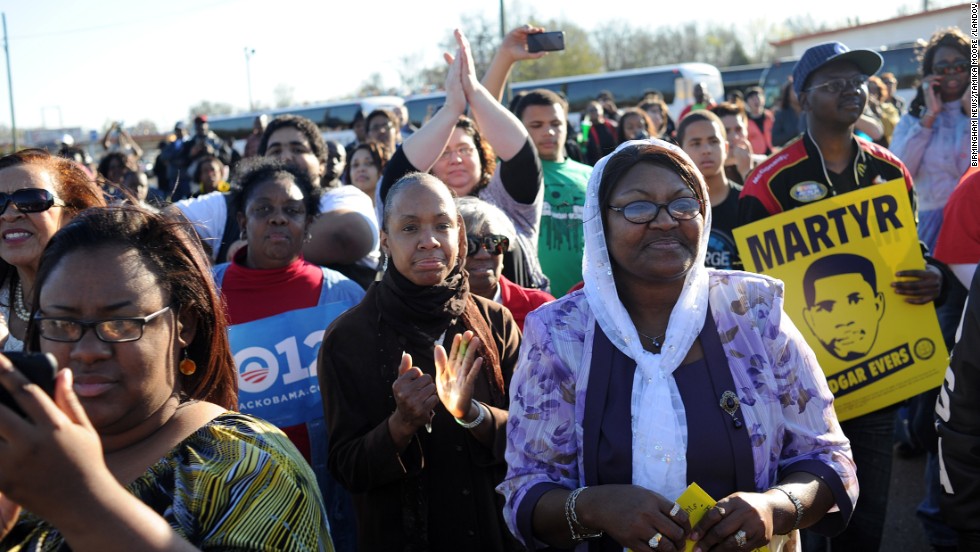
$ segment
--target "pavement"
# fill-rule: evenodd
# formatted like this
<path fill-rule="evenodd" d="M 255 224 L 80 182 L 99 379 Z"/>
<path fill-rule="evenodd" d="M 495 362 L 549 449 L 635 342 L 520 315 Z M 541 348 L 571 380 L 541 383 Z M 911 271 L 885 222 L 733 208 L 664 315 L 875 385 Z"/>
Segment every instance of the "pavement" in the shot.
<path fill-rule="evenodd" d="M 930 552 L 931 548 L 924 535 L 921 523 L 915 515 L 916 507 L 924 495 L 924 482 L 925 454 L 911 458 L 894 457 L 887 515 L 885 523 L 881 552 Z"/>

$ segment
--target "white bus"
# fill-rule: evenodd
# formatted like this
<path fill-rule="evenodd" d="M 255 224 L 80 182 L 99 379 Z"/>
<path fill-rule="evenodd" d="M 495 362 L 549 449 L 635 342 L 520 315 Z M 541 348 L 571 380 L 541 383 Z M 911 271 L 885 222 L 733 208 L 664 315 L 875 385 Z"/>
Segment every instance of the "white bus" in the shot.
<path fill-rule="evenodd" d="M 594 100 L 600 91 L 606 90 L 614 94 L 618 106 L 633 106 L 639 103 L 645 93 L 654 90 L 661 92 L 675 121 L 685 107 L 694 103 L 693 90 L 697 83 L 704 82 L 713 98 L 718 101 L 723 99 L 724 91 L 720 72 L 714 65 L 700 63 L 682 63 L 657 67 L 633 69 L 586 75 L 572 76 L 512 83 L 511 87 L 513 94 L 538 88 L 545 88 L 559 93 L 567 99 L 569 104 L 569 120 L 573 127 L 578 125 L 580 115 L 590 100 Z M 440 92 L 409 97 L 404 101 L 413 124 L 420 126 L 433 111 L 442 105 L 445 94 Z"/>
<path fill-rule="evenodd" d="M 359 99 L 343 100 L 311 105 L 282 108 L 225 116 L 209 116 L 209 128 L 226 140 L 233 141 L 237 150 L 241 152 L 244 146 L 244 142 L 251 132 L 255 118 L 263 113 L 269 115 L 270 120 L 276 116 L 290 114 L 305 117 L 318 125 L 325 140 L 335 140 L 343 144 L 353 141 L 355 137 L 351 125 L 355 115 L 359 110 L 366 116 L 375 109 L 401 106 L 404 102 L 402 98 L 395 96 L 374 96 Z"/>

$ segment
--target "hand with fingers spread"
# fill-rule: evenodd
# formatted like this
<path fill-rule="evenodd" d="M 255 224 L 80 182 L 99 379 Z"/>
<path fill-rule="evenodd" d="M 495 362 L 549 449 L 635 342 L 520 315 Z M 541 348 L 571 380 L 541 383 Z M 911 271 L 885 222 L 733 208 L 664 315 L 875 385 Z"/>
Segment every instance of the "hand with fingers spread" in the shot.
<path fill-rule="evenodd" d="M 696 542 L 695 552 L 720 551 L 749 551 L 768 544 L 773 539 L 774 498 L 768 494 L 738 492 L 721 500 L 705 514 L 691 532 L 691 539 Z"/>
<path fill-rule="evenodd" d="M 942 289 L 943 277 L 939 269 L 928 264 L 925 270 L 906 270 L 897 272 L 895 276 L 902 279 L 891 283 L 891 286 L 897 294 L 906 296 L 906 302 L 912 304 L 925 304 L 933 302 L 940 294 Z"/>
<path fill-rule="evenodd" d="M 431 376 L 422 372 L 418 367 L 412 365 L 412 356 L 403 352 L 398 371 L 398 376 L 392 387 L 392 391 L 396 404 L 396 409 L 391 418 L 392 438 L 403 448 L 407 445 L 411 438 L 421 427 L 430 422 L 433 410 L 437 404 L 439 399 L 436 394 L 436 389 Z"/>
<path fill-rule="evenodd" d="M 436 371 L 436 388 L 440 400 L 450 414 L 460 420 L 473 420 L 480 414 L 471 411 L 475 407 L 472 400 L 475 381 L 480 372 L 483 358 L 476 356 L 482 344 L 472 331 L 467 331 L 462 334 L 457 334 L 453 340 L 449 355 L 441 345 L 437 345 L 434 352 Z"/>

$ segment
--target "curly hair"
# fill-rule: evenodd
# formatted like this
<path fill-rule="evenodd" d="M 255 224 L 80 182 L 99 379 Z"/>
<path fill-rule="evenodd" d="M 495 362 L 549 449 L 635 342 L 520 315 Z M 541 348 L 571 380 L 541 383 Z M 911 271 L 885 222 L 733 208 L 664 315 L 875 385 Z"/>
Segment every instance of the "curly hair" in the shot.
<path fill-rule="evenodd" d="M 314 186 L 306 172 L 278 159 L 266 157 L 255 157 L 242 160 L 237 167 L 234 181 L 235 191 L 232 205 L 233 211 L 230 215 L 240 213 L 245 214 L 248 202 L 260 184 L 271 181 L 281 177 L 291 179 L 303 194 L 303 204 L 308 218 L 318 214 L 321 191 L 319 187 Z"/>
<path fill-rule="evenodd" d="M 921 51 L 919 55 L 921 63 L 920 68 L 920 74 L 922 78 L 932 75 L 935 56 L 940 47 L 953 48 L 969 60 L 971 56 L 971 48 L 969 39 L 957 26 L 938 30 Z M 916 94 L 909 107 L 909 113 L 916 118 L 921 117 L 925 109 L 925 97 L 920 85 L 916 87 Z"/>
<path fill-rule="evenodd" d="M 314 122 L 307 118 L 295 115 L 281 115 L 272 120 L 268 125 L 262 135 L 259 146 L 258 153 L 263 156 L 266 155 L 269 140 L 274 133 L 282 128 L 291 127 L 296 129 L 305 136 L 313 153 L 320 163 L 326 163 L 328 156 L 328 149 L 318 127 Z"/>

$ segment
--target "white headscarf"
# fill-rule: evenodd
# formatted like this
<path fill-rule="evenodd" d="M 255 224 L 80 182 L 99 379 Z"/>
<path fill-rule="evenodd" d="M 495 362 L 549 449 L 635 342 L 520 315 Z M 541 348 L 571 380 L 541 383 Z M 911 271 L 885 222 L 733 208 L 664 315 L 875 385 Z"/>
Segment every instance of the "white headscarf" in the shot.
<path fill-rule="evenodd" d="M 677 386 L 672 374 L 684 359 L 703 328 L 708 305 L 708 272 L 705 266 L 705 258 L 711 223 L 710 203 L 706 185 L 697 167 L 679 147 L 657 139 L 626 142 L 596 164 L 588 185 L 584 215 L 585 251 L 583 262 L 584 292 L 599 325 L 612 344 L 637 363 L 632 395 L 633 483 L 655 491 L 671 500 L 676 499 L 686 487 L 686 457 L 687 437 L 686 416 Z M 694 263 L 687 275 L 680 295 L 671 313 L 661 353 L 655 354 L 644 349 L 636 329 L 617 292 L 605 236 L 599 194 L 599 187 L 607 162 L 625 148 L 651 144 L 678 154 L 697 177 L 701 196 L 704 200 L 704 227 Z"/>

